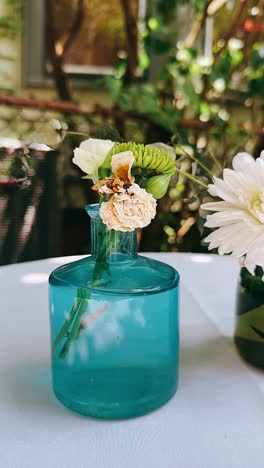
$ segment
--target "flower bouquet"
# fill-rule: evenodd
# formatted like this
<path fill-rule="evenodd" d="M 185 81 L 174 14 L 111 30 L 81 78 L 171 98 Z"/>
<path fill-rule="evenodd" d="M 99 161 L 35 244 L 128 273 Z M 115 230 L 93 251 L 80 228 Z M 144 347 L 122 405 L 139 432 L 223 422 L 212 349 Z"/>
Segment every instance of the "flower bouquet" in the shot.
<path fill-rule="evenodd" d="M 50 295 L 53 389 L 58 399 L 66 406 L 83 414 L 101 418 L 125 418 L 147 413 L 162 405 L 173 396 L 177 387 L 179 339 L 178 334 L 178 273 L 168 265 L 137 255 L 137 242 L 136 229 L 146 227 L 156 215 L 156 200 L 166 193 L 170 178 L 175 171 L 175 154 L 171 148 L 161 144 L 146 146 L 134 143 L 118 143 L 90 138 L 75 149 L 73 160 L 94 183 L 92 189 L 99 194 L 99 204 L 88 205 L 86 209 L 91 219 L 91 256 L 56 269 L 50 276 Z"/>

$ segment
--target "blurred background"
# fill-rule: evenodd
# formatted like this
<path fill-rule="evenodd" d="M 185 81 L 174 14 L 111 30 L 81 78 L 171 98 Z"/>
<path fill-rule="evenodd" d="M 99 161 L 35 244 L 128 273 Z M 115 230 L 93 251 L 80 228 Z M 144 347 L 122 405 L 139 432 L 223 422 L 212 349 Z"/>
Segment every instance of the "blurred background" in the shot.
<path fill-rule="evenodd" d="M 89 182 L 81 179 L 82 172 L 71 162 L 73 148 L 82 141 L 77 137 L 67 137 L 55 151 L 47 151 L 35 145 L 26 155 L 23 144 L 33 142 L 52 144 L 58 135 L 48 126 L 51 119 L 67 122 L 69 129 L 95 137 L 115 139 L 115 128 L 123 139 L 146 143 L 161 142 L 174 145 L 177 153 L 177 165 L 185 172 L 198 176 L 202 183 L 208 183 L 212 174 L 219 174 L 237 152 L 246 149 L 256 157 L 264 147 L 264 0 L 58 0 L 1 0 L 0 5 L 0 265 L 54 256 L 89 253 L 89 221 L 83 209 L 85 204 L 96 201 Z M 201 200 L 207 197 L 201 186 L 194 185 L 187 177 L 174 175 L 167 196 L 160 200 L 157 218 L 140 235 L 140 251 L 183 251 L 202 252 L 206 250 L 201 243 L 202 220 L 199 208 Z"/>

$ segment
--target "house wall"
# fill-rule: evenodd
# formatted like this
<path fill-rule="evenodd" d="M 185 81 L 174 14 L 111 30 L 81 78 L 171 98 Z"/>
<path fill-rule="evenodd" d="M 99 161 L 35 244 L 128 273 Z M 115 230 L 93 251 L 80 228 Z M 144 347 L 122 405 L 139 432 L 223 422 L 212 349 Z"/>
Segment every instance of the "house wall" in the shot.
<path fill-rule="evenodd" d="M 14 33 L 11 28 L 0 26 L 0 93 L 12 93 L 24 96 L 36 97 L 40 99 L 57 99 L 58 97 L 52 80 L 46 82 L 37 86 L 28 85 L 25 73 L 24 60 L 25 52 L 25 44 L 23 28 L 24 25 L 18 12 L 10 10 L 3 0 L 0 3 L 0 17 L 11 16 L 15 19 L 16 24 L 21 27 L 21 31 Z M 86 84 L 85 82 L 80 86 L 73 82 L 73 95 L 74 99 L 87 105 L 92 105 L 96 103 L 106 105 L 110 103 L 106 90 L 100 90 L 96 91 L 90 87 L 88 79 Z"/>
<path fill-rule="evenodd" d="M 2 25 L 0 28 L 0 91 L 4 92 L 4 91 L 8 92 L 18 90 L 21 88 L 21 34 L 14 34 L 10 28 Z M 3 17 L 12 15 L 17 24 L 20 20 L 17 16 L 16 12 L 11 13 L 4 1 L 0 1 L 0 17 Z"/>

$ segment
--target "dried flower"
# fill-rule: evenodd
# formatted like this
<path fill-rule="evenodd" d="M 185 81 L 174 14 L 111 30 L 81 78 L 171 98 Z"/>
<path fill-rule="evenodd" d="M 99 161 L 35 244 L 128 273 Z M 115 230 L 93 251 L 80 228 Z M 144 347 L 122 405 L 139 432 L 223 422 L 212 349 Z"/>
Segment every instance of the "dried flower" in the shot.
<path fill-rule="evenodd" d="M 138 185 L 134 183 L 134 179 L 131 174 L 131 169 L 134 162 L 134 157 L 132 151 L 125 151 L 112 156 L 111 164 L 113 176 L 99 181 L 92 188 L 102 194 L 112 195 L 109 201 L 103 202 L 100 208 L 100 216 L 109 229 L 113 229 L 119 231 L 132 231 L 136 228 L 147 226 L 155 215 L 156 211 L 156 201 L 152 195 L 148 193 Z"/>
<path fill-rule="evenodd" d="M 140 188 L 137 184 L 133 183 L 129 188 L 121 193 L 114 193 L 108 202 L 103 202 L 100 208 L 100 215 L 104 224 L 106 224 L 109 229 L 113 229 L 119 231 L 132 231 L 137 228 L 142 228 L 148 225 L 155 216 L 156 212 L 156 201 L 154 197 L 144 189 Z"/>
<path fill-rule="evenodd" d="M 121 180 L 126 184 L 130 184 L 134 182 L 134 177 L 132 177 L 131 172 L 132 166 L 134 162 L 134 157 L 132 152 L 130 151 L 126 151 L 124 152 L 115 154 L 112 158 L 111 163 L 111 165 L 112 171 L 116 178 L 120 179 Z"/>
<path fill-rule="evenodd" d="M 112 157 L 111 165 L 113 174 L 113 177 L 109 177 L 104 179 L 99 180 L 91 189 L 98 191 L 99 194 L 111 194 L 121 192 L 123 192 L 123 188 L 130 186 L 134 182 L 134 178 L 131 174 L 131 170 L 134 160 L 132 152 L 129 151 L 116 154 Z"/>

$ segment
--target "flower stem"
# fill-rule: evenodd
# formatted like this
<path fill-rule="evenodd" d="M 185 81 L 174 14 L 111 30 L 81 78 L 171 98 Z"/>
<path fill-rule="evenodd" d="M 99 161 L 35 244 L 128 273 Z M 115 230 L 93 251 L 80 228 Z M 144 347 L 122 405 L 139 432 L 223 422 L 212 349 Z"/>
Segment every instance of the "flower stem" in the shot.
<path fill-rule="evenodd" d="M 104 224 L 98 233 L 100 241 L 96 261 L 94 268 L 91 282 L 87 289 L 78 288 L 74 304 L 67 319 L 65 321 L 58 333 L 54 341 L 52 349 L 54 354 L 60 342 L 64 339 L 66 334 L 66 339 L 58 356 L 62 359 L 65 358 L 75 340 L 78 340 L 82 330 L 82 325 L 81 320 L 83 315 L 86 311 L 89 300 L 91 297 L 91 292 L 90 288 L 97 285 L 101 286 L 110 280 L 102 277 L 105 272 L 109 279 L 111 276 L 109 265 L 109 258 L 115 243 L 119 242 L 119 233 L 114 231 L 109 231 Z"/>
<path fill-rule="evenodd" d="M 68 317 L 65 321 L 63 325 L 56 336 L 52 348 L 52 353 L 54 353 L 58 345 L 63 338 L 64 338 L 70 327 L 80 306 L 82 298 L 82 294 L 80 298 L 79 295 L 80 293 L 78 289 L 77 292 L 77 296 Z"/>
<path fill-rule="evenodd" d="M 204 164 L 194 156 L 190 154 L 180 147 L 180 150 L 187 156 L 195 162 L 207 172 L 210 176 L 214 177 L 214 173 Z"/>
<path fill-rule="evenodd" d="M 89 136 L 90 135 L 80 132 L 72 131 L 68 131 L 66 132 L 68 136 L 69 135 L 83 136 L 88 138 Z"/>
<path fill-rule="evenodd" d="M 196 178 L 190 174 L 177 168 L 176 167 L 176 172 L 177 172 L 188 179 L 197 184 L 201 186 L 205 189 L 208 189 L 208 186 L 202 182 L 197 178 Z"/>
<path fill-rule="evenodd" d="M 222 172 L 222 169 L 219 163 L 214 155 L 209 151 L 210 152 L 208 152 L 211 157 L 215 163 L 220 172 Z"/>
<path fill-rule="evenodd" d="M 87 306 L 87 297 L 83 297 L 80 301 L 79 307 L 76 316 L 74 323 L 67 339 L 63 347 L 60 352 L 59 357 L 62 359 L 64 359 L 68 352 L 71 346 L 75 340 L 79 332 L 80 325 L 81 319 L 86 310 Z"/>

